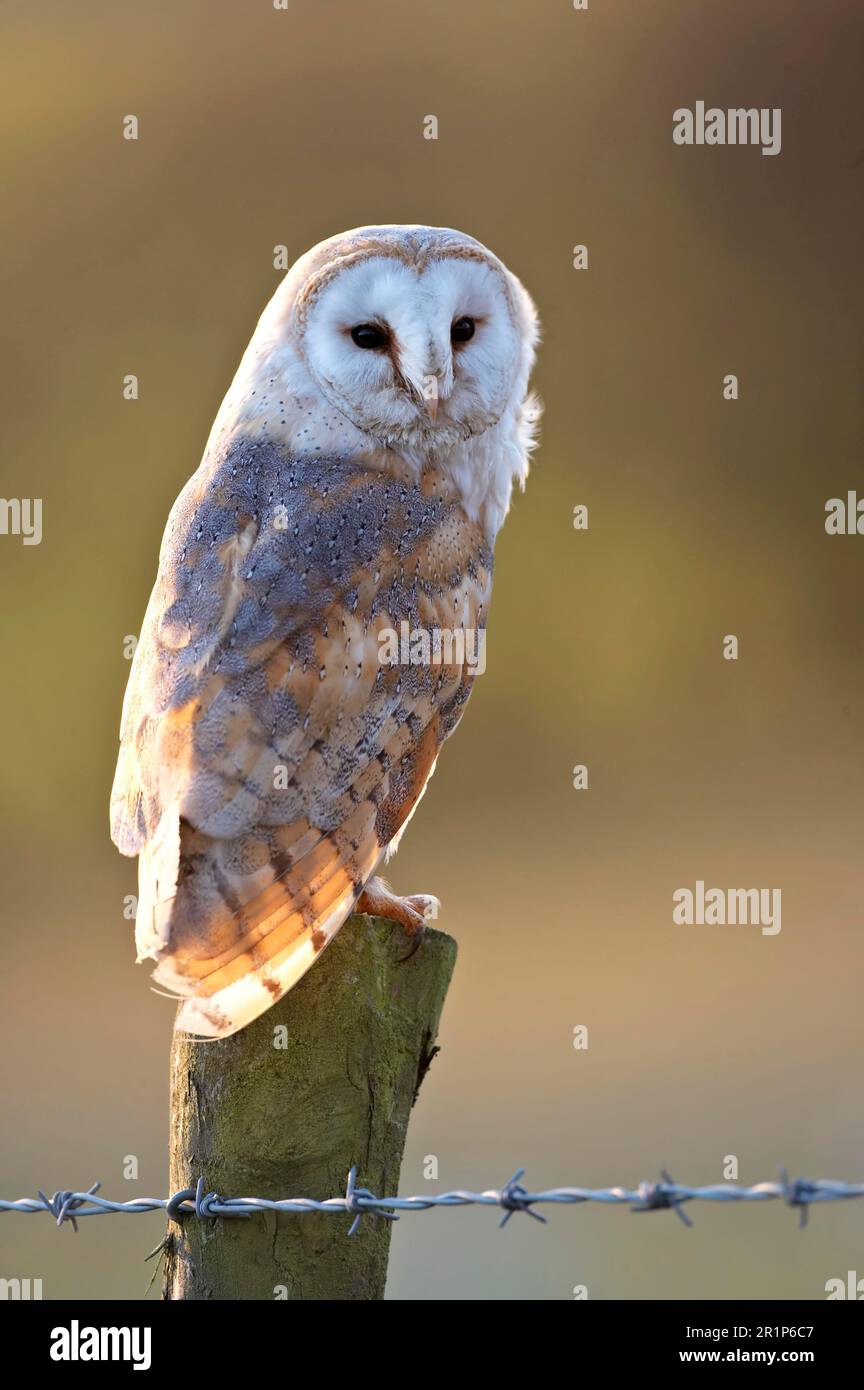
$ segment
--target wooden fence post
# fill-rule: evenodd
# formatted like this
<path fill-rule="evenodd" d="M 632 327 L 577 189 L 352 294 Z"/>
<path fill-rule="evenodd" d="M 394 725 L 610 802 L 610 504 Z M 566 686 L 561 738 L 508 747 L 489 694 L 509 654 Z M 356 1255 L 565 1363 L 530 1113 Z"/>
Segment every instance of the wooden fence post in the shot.
<path fill-rule="evenodd" d="M 418 951 L 406 962 L 407 945 L 399 928 L 378 918 L 352 917 L 314 967 L 284 999 L 239 1034 L 214 1043 L 175 1038 L 171 1055 L 170 1191 L 191 1187 L 200 1175 L 219 1196 L 308 1197 L 323 1199 L 344 1193 L 349 1168 L 356 1163 L 358 1184 L 382 1196 L 396 1193 L 411 1108 L 433 1052 L 440 1016 L 456 957 L 456 942 L 429 928 Z M 168 1300 L 351 1300 L 384 1297 L 391 1222 L 364 1216 L 355 1235 L 348 1239 L 349 1215 L 255 1213 L 250 1219 L 188 1217 L 169 1223 L 163 1293 Z"/>

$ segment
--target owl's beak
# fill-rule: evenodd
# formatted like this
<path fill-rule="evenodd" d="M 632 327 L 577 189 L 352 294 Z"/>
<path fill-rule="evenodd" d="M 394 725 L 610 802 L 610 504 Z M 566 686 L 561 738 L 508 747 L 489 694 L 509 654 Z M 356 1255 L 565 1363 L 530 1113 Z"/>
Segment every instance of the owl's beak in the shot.
<path fill-rule="evenodd" d="M 437 417 L 439 402 L 437 394 L 423 400 L 424 410 L 429 420 L 434 423 Z"/>

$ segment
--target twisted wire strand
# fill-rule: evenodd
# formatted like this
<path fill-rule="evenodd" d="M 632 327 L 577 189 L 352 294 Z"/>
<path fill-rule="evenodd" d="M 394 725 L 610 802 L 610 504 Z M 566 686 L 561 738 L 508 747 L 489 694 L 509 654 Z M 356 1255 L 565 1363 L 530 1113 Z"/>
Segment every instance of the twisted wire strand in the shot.
<path fill-rule="evenodd" d="M 570 1205 L 589 1203 L 627 1206 L 636 1213 L 671 1209 L 686 1226 L 693 1224 L 683 1205 L 695 1201 L 723 1203 L 781 1200 L 799 1212 L 799 1224 L 804 1227 L 811 1205 L 864 1197 L 864 1185 L 829 1179 L 790 1179 L 784 1170 L 776 1182 L 763 1182 L 747 1187 L 729 1182 L 694 1187 L 675 1182 L 664 1170 L 659 1181 L 641 1183 L 636 1187 L 589 1188 L 568 1186 L 532 1193 L 521 1184 L 525 1169 L 518 1169 L 504 1185 L 479 1192 L 460 1189 L 442 1193 L 404 1197 L 379 1197 L 357 1183 L 357 1169 L 351 1167 L 344 1195 L 321 1200 L 297 1197 L 276 1200 L 253 1197 L 224 1198 L 214 1191 L 207 1192 L 203 1176 L 194 1185 L 165 1198 L 139 1197 L 120 1203 L 98 1195 L 101 1184 L 96 1182 L 85 1192 L 60 1189 L 49 1197 L 39 1189 L 37 1198 L 0 1199 L 0 1212 L 31 1214 L 50 1212 L 59 1227 L 68 1222 L 76 1232 L 81 1217 L 123 1213 L 132 1215 L 163 1209 L 172 1220 L 231 1218 L 247 1219 L 257 1212 L 349 1214 L 353 1219 L 348 1234 L 353 1236 L 365 1214 L 395 1221 L 403 1213 L 446 1207 L 493 1206 L 502 1210 L 501 1227 L 519 1212 L 544 1223 L 547 1219 L 533 1208 L 541 1204 Z"/>

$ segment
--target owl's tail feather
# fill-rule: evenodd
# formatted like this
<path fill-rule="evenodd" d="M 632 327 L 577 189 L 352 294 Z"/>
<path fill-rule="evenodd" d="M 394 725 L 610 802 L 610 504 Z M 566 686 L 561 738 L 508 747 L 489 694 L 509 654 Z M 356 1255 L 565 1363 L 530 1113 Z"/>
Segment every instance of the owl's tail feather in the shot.
<path fill-rule="evenodd" d="M 315 832 L 317 842 L 293 863 L 286 844 L 303 845 L 305 835 L 294 827 L 257 833 L 237 842 L 215 841 L 188 826 L 181 827 L 181 855 L 177 891 L 152 952 L 158 963 L 152 978 L 183 999 L 174 1025 L 177 1031 L 208 1038 L 226 1037 L 248 1024 L 279 1000 L 310 968 L 350 914 L 382 852 L 373 829 L 369 827 L 367 805 L 364 825 L 347 822 L 333 833 Z"/>

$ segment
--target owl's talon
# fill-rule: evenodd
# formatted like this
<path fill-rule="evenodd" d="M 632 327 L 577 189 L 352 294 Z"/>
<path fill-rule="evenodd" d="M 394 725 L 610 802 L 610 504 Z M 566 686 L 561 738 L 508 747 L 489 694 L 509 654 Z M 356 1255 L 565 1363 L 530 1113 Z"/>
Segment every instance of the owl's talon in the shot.
<path fill-rule="evenodd" d="M 400 958 L 400 962 L 408 961 L 415 954 L 422 942 L 427 922 L 436 918 L 440 907 L 440 901 L 432 895 L 422 894 L 400 897 L 392 892 L 381 878 L 372 878 L 358 900 L 355 911 L 397 922 L 411 940 L 411 948 L 407 954 Z"/>
<path fill-rule="evenodd" d="M 424 924 L 437 919 L 441 906 L 440 900 L 435 896 L 428 894 L 409 895 L 405 900 L 422 916 Z"/>
<path fill-rule="evenodd" d="M 411 930 L 405 929 L 411 941 L 411 946 L 407 953 L 398 958 L 398 963 L 405 963 L 411 959 L 418 951 L 425 936 L 426 929 L 426 925 L 425 921 L 421 921 L 420 925 L 415 929 Z"/>

